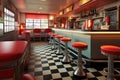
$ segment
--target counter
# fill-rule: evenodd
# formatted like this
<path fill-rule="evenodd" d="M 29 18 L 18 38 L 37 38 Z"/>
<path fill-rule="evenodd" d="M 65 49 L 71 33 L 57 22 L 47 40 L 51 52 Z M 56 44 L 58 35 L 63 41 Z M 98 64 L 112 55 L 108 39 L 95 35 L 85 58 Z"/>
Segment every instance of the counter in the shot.
<path fill-rule="evenodd" d="M 86 42 L 88 45 L 88 49 L 84 51 L 83 50 L 83 54 L 82 55 L 88 59 L 91 60 L 96 60 L 107 59 L 107 57 L 101 54 L 100 50 L 100 46 L 103 45 L 107 44 L 111 45 L 115 45 L 120 46 L 120 31 L 88 31 L 74 30 L 58 29 L 53 28 L 53 30 L 54 32 L 63 36 L 72 38 L 72 40 L 69 44 L 68 47 L 73 50 L 75 50 L 71 45 L 73 44 L 71 43 L 75 41 L 79 41 Z"/>

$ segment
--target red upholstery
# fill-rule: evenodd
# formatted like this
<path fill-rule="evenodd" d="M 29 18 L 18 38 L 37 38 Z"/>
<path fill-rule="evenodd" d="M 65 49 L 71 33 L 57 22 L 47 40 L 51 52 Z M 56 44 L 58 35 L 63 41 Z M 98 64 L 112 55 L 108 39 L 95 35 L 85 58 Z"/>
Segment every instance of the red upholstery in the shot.
<path fill-rule="evenodd" d="M 40 33 L 34 33 L 34 36 L 36 36 L 40 37 Z"/>
<path fill-rule="evenodd" d="M 4 42 L 0 42 L 0 80 L 3 79 L 7 79 L 11 78 L 10 79 L 16 76 L 14 76 L 15 72 L 15 68 L 19 66 L 19 67 L 20 68 L 16 70 L 19 71 L 20 69 L 22 73 L 22 71 L 24 66 L 24 62 L 23 59 L 25 60 L 27 58 L 28 60 L 28 57 L 26 57 L 27 56 L 26 54 L 28 53 L 24 53 L 27 47 L 28 43 L 27 41 L 2 41 Z M 20 80 L 34 80 L 34 78 L 30 75 L 22 75 L 24 76 L 20 78 L 23 78 Z M 19 59 L 19 63 L 22 63 L 19 65 L 18 64 L 16 61 L 18 61 Z M 23 54 L 26 56 L 24 57 L 23 58 Z M 19 73 L 18 75 L 20 75 Z"/>
<path fill-rule="evenodd" d="M 116 46 L 108 45 L 104 45 L 102 46 L 101 47 L 101 51 L 104 55 L 105 54 L 118 55 L 120 55 L 120 47 Z"/>
<path fill-rule="evenodd" d="M 13 78 L 14 74 L 14 70 L 10 69 L 6 70 L 0 71 L 0 79 L 6 79 Z M 20 79 L 23 80 L 35 80 L 35 78 L 30 74 L 23 74 L 22 78 Z"/>
<path fill-rule="evenodd" d="M 48 28 L 49 29 L 45 29 L 46 34 L 47 33 L 52 32 L 52 29 Z"/>
<path fill-rule="evenodd" d="M 41 33 L 40 35 L 41 29 L 33 29 L 34 38 L 35 37 L 40 37 Z"/>
<path fill-rule="evenodd" d="M 25 40 L 30 41 L 30 37 L 31 31 L 26 30 L 24 31 L 23 31 L 21 35 L 18 35 L 18 40 Z"/>
<path fill-rule="evenodd" d="M 35 80 L 35 79 L 32 75 L 28 74 L 24 74 L 22 78 L 22 80 Z"/>
<path fill-rule="evenodd" d="M 71 41 L 71 38 L 64 37 L 64 38 L 59 39 L 64 42 L 68 42 Z"/>
<path fill-rule="evenodd" d="M 52 36 L 55 37 L 56 35 L 58 35 L 53 33 Z"/>
<path fill-rule="evenodd" d="M 8 69 L 4 70 L 0 70 L 0 79 L 5 79 L 10 78 L 14 76 L 14 70 L 12 69 Z"/>
<path fill-rule="evenodd" d="M 83 42 L 73 42 L 72 45 L 72 47 L 80 49 L 85 49 L 89 46 L 85 43 Z"/>
<path fill-rule="evenodd" d="M 0 42 L 0 62 L 6 62 L 10 61 L 15 60 L 21 57 L 23 53 L 26 48 L 27 42 L 25 41 L 14 41 L 16 42 L 10 41 L 6 41 L 4 42 Z M 21 46 L 21 44 L 22 44 L 22 45 Z M 16 48 L 16 46 L 17 46 L 17 47 Z M 17 52 L 17 53 L 16 54 L 16 52 Z"/>
<path fill-rule="evenodd" d="M 60 35 L 56 35 L 58 36 L 54 36 L 59 39 L 64 37 Z"/>
<path fill-rule="evenodd" d="M 27 32 L 25 34 L 27 41 L 30 41 L 30 34 L 31 33 Z"/>
<path fill-rule="evenodd" d="M 48 35 L 52 36 L 54 33 L 53 32 L 49 32 Z"/>
<path fill-rule="evenodd" d="M 43 30 L 43 35 L 41 36 L 47 37 L 45 38 L 49 37 L 49 33 L 52 32 L 52 29 L 48 28 L 47 29 L 43 29 L 44 31 Z"/>
<path fill-rule="evenodd" d="M 40 33 L 41 31 L 41 29 L 36 29 L 38 28 L 32 30 L 34 31 L 32 32 L 36 33 Z"/>

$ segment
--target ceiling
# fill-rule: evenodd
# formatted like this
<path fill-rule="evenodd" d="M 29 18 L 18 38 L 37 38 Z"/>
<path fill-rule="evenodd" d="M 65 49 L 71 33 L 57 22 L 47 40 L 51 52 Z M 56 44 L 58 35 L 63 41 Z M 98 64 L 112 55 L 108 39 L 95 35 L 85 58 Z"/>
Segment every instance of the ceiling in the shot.
<path fill-rule="evenodd" d="M 59 12 L 59 11 L 73 3 L 74 3 L 79 0 L 11 0 L 11 1 L 15 6 L 21 13 L 34 13 L 49 14 L 54 14 Z"/>

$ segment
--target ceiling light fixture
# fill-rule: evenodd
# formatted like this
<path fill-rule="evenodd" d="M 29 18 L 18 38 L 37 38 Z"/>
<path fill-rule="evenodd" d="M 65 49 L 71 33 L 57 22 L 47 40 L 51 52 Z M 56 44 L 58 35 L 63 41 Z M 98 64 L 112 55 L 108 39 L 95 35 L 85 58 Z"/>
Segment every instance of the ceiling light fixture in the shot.
<path fill-rule="evenodd" d="M 47 1 L 45 0 L 40 0 L 43 1 Z"/>
<path fill-rule="evenodd" d="M 40 10 L 44 8 L 40 7 L 39 7 Z"/>

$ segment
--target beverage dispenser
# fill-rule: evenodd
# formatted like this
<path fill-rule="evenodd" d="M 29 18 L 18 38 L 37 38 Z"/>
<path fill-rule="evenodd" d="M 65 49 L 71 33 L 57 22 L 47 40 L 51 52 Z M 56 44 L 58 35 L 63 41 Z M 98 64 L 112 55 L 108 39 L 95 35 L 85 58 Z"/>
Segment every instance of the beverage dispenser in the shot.
<path fill-rule="evenodd" d="M 93 24 L 93 20 L 91 19 L 86 19 L 82 27 L 82 30 L 92 30 Z"/>

